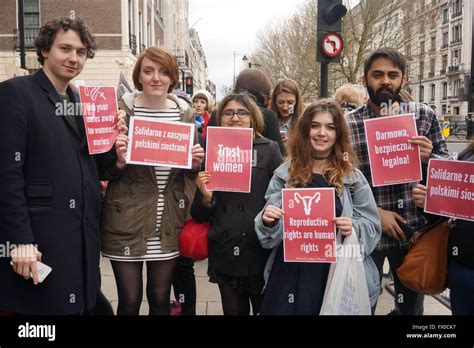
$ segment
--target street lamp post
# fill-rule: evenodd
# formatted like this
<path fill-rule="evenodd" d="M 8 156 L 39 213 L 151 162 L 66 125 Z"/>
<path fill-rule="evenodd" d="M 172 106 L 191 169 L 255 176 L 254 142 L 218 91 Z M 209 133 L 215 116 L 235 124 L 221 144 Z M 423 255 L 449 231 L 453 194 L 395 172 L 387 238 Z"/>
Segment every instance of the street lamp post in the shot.
<path fill-rule="evenodd" d="M 239 53 L 238 54 L 235 50 L 234 53 L 234 58 L 233 62 L 234 66 L 233 73 L 234 71 L 233 80 L 233 87 L 235 87 L 236 77 L 236 67 L 235 62 L 236 56 L 243 56 L 242 61 L 243 59 L 244 63 L 247 63 L 248 59 L 245 54 Z"/>

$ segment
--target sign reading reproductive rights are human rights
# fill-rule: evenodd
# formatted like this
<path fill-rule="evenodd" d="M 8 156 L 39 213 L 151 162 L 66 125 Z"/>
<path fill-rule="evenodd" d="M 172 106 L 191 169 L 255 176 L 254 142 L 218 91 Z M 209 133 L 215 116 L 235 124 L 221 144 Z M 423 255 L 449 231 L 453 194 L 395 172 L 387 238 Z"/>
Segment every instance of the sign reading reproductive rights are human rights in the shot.
<path fill-rule="evenodd" d="M 335 216 L 335 192 L 334 188 L 308 188 L 306 189 L 282 189 L 282 196 L 283 210 L 285 213 L 283 216 L 283 230 L 284 262 L 336 262 L 336 229 L 334 220 Z"/>

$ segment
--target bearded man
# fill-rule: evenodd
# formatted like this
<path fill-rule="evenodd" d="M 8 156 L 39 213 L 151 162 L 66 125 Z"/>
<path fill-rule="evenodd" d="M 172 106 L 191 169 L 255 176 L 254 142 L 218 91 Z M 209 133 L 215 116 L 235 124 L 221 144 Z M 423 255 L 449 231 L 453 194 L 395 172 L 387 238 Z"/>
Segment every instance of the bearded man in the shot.
<path fill-rule="evenodd" d="M 430 158 L 449 158 L 446 142 L 443 137 L 437 115 L 430 107 L 422 103 L 410 102 L 404 102 L 400 96 L 400 92 L 406 79 L 406 59 L 400 52 L 391 48 L 380 48 L 370 53 L 365 60 L 363 82 L 369 92 L 369 98 L 366 104 L 360 108 L 346 115 L 350 128 L 350 140 L 357 155 L 359 168 L 371 184 L 371 172 L 364 124 L 364 120 L 385 116 L 408 113 L 415 113 L 418 135 L 411 138 L 410 143 L 419 146 L 422 166 L 426 170 Z M 382 227 L 382 237 L 375 250 L 371 255 L 376 264 L 382 280 L 384 260 L 388 258 L 394 281 L 395 291 L 395 309 L 389 314 L 410 315 L 422 315 L 424 296 L 405 287 L 399 280 L 395 271 L 400 266 L 407 251 L 407 237 L 404 231 L 417 229 L 426 222 L 421 210 L 417 210 L 411 195 L 412 184 L 400 184 L 371 188 L 378 206 Z M 371 309 L 375 312 L 375 307 Z"/>

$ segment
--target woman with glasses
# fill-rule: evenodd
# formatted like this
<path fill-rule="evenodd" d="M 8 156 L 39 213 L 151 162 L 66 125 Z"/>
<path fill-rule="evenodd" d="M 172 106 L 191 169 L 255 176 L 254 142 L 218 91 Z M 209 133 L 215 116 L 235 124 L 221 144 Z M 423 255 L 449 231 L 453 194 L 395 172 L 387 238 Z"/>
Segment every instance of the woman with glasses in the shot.
<path fill-rule="evenodd" d="M 263 271 L 269 252 L 261 247 L 254 229 L 254 218 L 263 207 L 265 203 L 265 192 L 275 169 L 279 166 L 282 160 L 277 143 L 261 136 L 264 121 L 257 105 L 247 93 L 227 95 L 220 104 L 217 114 L 217 121 L 223 127 L 252 128 L 254 136 L 253 143 L 253 163 L 250 193 L 220 192 L 211 192 L 207 190 L 205 184 L 211 182 L 212 178 L 209 173 L 204 171 L 199 173 L 197 183 L 198 190 L 191 208 L 191 215 L 196 220 L 202 222 L 211 220 L 212 227 L 209 232 L 209 270 L 210 282 L 218 284 L 222 301 L 224 315 L 249 315 L 251 305 L 254 314 L 258 313 L 262 298 L 261 292 L 264 284 Z"/>

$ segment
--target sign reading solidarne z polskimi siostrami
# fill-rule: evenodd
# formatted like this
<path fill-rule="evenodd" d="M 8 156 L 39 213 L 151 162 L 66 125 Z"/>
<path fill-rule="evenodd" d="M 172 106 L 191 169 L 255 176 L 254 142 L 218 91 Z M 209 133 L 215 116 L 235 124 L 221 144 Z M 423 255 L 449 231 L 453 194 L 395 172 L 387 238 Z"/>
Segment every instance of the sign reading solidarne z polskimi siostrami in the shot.
<path fill-rule="evenodd" d="M 443 216 L 457 218 L 467 220 L 474 221 L 474 162 L 455 161 L 431 159 L 428 167 L 427 190 L 427 196 L 425 202 L 425 212 Z"/>
<path fill-rule="evenodd" d="M 135 116 L 130 118 L 129 135 L 129 141 L 127 155 L 127 163 L 133 164 L 155 166 L 161 166 L 190 169 L 192 166 L 192 157 L 191 152 L 193 144 L 195 125 L 186 123 L 178 122 L 163 121 L 152 118 Z"/>

